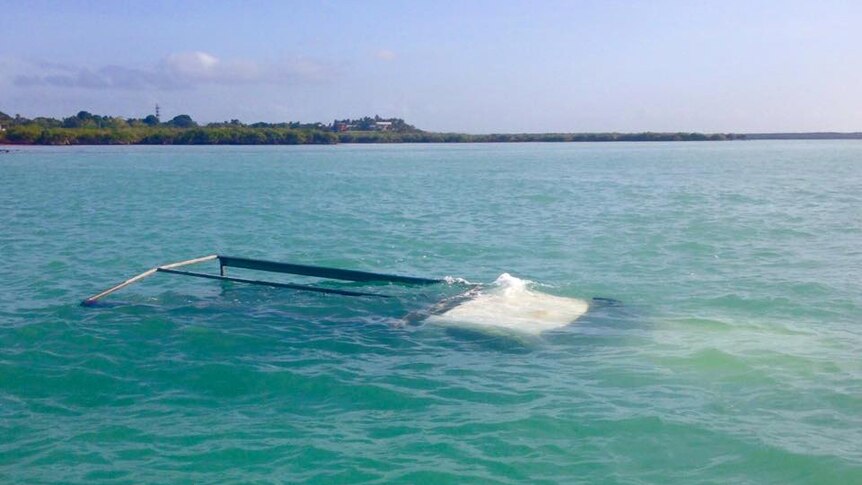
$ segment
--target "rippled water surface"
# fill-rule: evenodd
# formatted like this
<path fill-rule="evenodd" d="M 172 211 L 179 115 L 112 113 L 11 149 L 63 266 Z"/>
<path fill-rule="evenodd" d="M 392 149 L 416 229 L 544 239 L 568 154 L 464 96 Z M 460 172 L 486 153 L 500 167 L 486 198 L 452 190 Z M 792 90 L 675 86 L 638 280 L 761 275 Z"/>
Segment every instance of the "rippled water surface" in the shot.
<path fill-rule="evenodd" d="M 0 156 L 0 479 L 5 483 L 397 482 L 402 483 L 862 483 L 862 144 L 853 141 L 785 142 L 343 146 L 325 147 L 124 147 L 22 148 Z M 427 308 L 454 291 L 450 284 L 418 288 L 374 287 L 397 297 L 387 300 L 312 294 L 160 274 L 110 296 L 97 308 L 80 307 L 79 300 L 157 264 L 214 253 L 492 283 L 502 272 L 533 281 L 532 290 L 570 298 L 607 297 L 622 304 L 595 306 L 574 324 L 537 335 L 503 335 L 436 325 L 405 316 Z"/>

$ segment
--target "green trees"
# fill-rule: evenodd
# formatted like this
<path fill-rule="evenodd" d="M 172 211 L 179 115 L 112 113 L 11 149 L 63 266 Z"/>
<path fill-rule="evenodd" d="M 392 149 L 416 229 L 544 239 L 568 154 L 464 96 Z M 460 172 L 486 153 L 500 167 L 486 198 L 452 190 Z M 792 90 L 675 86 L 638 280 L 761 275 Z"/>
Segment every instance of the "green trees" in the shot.
<path fill-rule="evenodd" d="M 6 129 L 5 134 L 5 140 L 10 143 L 30 144 L 34 144 L 41 134 L 42 128 L 35 125 L 27 125 L 23 126 L 13 125 Z"/>
<path fill-rule="evenodd" d="M 190 116 L 185 114 L 177 115 L 173 119 L 166 123 L 167 125 L 179 128 L 187 128 L 196 127 L 197 125 Z"/>
<path fill-rule="evenodd" d="M 80 111 L 77 115 L 63 119 L 61 125 L 56 125 L 68 128 L 108 128 L 117 125 L 117 118 L 106 116 L 95 115 L 86 111 Z M 37 118 L 32 121 L 37 122 L 41 120 L 57 121 L 50 118 Z M 119 118 L 124 126 L 125 121 Z"/>
<path fill-rule="evenodd" d="M 0 112 L 0 123 L 5 131 L 0 131 L 0 142 L 18 144 L 70 145 L 81 144 L 234 144 L 252 145 L 271 144 L 401 143 L 466 143 L 537 142 L 675 141 L 688 141 L 745 139 L 745 135 L 686 133 L 536 133 L 475 135 L 459 133 L 435 133 L 421 131 L 397 118 L 365 117 L 358 119 L 335 120 L 332 124 L 290 122 L 245 124 L 236 119 L 199 126 L 189 115 L 181 114 L 163 124 L 152 114 L 140 120 L 98 115 L 82 110 L 75 115 L 61 120 L 45 117 L 29 119 Z"/>

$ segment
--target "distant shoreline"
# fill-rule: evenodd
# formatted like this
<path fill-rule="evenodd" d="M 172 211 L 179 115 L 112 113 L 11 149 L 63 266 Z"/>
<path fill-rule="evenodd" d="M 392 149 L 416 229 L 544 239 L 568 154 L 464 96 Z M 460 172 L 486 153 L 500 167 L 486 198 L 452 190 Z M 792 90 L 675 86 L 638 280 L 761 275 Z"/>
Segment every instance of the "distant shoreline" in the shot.
<path fill-rule="evenodd" d="M 76 145 L 300 145 L 429 143 L 610 142 L 725 141 L 736 140 L 787 140 L 862 139 L 862 132 L 741 133 L 655 132 L 622 133 L 616 132 L 565 133 L 510 133 L 480 134 L 429 132 L 417 128 L 398 118 L 365 117 L 356 119 L 334 120 L 331 124 L 294 122 L 245 124 L 237 120 L 200 125 L 187 115 L 179 115 L 163 123 L 155 114 L 139 119 L 96 115 L 82 110 L 76 115 L 61 119 L 42 117 L 28 119 L 17 115 L 13 117 L 0 112 L 0 145 L 28 145 L 51 146 Z"/>
<path fill-rule="evenodd" d="M 800 133 L 749 133 L 742 135 L 748 140 L 837 140 L 862 139 L 862 132 L 802 132 Z"/>
<path fill-rule="evenodd" d="M 563 134 L 551 133 L 521 134 L 498 134 L 476 135 L 456 133 L 443 133 L 425 132 L 406 134 L 383 134 L 372 132 L 352 132 L 349 137 L 324 132 L 282 141 L 267 137 L 262 140 L 256 139 L 243 140 L 234 138 L 210 140 L 205 136 L 205 128 L 179 130 L 169 139 L 131 141 L 115 139 L 110 131 L 104 130 L 97 133 L 87 133 L 84 138 L 60 136 L 43 137 L 41 133 L 35 138 L 19 140 L 10 140 L 3 136 L 6 132 L 0 132 L 0 147 L 26 146 L 165 146 L 169 145 L 194 146 L 230 145 L 235 146 L 270 145 L 318 145 L 361 144 L 490 143 L 577 143 L 600 142 L 673 142 L 723 141 L 787 140 L 862 140 L 862 132 L 767 133 L 717 134 L 687 133 L 583 133 Z"/>

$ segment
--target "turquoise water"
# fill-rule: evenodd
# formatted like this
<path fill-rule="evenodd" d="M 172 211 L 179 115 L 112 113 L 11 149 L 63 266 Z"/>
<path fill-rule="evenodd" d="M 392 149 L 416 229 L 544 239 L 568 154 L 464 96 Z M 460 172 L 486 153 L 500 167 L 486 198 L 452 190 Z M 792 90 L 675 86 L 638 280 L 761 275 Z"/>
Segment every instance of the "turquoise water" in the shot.
<path fill-rule="evenodd" d="M 232 482 L 395 483 L 862 483 L 862 144 L 853 141 L 781 142 L 344 146 L 322 147 L 113 147 L 23 148 L 0 156 L 0 481 L 7 483 L 228 483 Z M 405 314 L 428 307 L 456 290 L 447 285 L 419 288 L 376 287 L 398 298 L 382 300 L 311 294 L 160 274 L 108 297 L 102 307 L 82 308 L 79 301 L 153 265 L 215 253 L 489 283 L 505 272 L 532 281 L 535 291 L 572 298 L 609 297 L 623 303 L 594 309 L 568 327 L 525 338 L 404 321 Z"/>

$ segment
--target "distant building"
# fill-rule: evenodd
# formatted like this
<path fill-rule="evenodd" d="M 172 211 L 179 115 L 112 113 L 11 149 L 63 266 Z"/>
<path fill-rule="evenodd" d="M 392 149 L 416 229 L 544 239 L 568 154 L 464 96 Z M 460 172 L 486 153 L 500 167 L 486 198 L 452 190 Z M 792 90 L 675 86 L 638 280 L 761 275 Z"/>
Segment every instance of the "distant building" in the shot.
<path fill-rule="evenodd" d="M 333 131 L 339 132 L 343 132 L 348 131 L 354 128 L 354 125 L 349 123 L 348 121 L 338 121 L 336 120 L 333 124 Z"/>
<path fill-rule="evenodd" d="M 366 117 L 359 119 L 351 119 L 335 120 L 326 127 L 335 132 L 358 131 L 389 131 L 400 130 L 399 126 L 404 125 L 403 120 L 395 119 L 386 120 L 378 116 L 374 118 Z"/>

